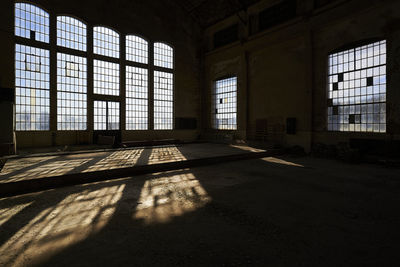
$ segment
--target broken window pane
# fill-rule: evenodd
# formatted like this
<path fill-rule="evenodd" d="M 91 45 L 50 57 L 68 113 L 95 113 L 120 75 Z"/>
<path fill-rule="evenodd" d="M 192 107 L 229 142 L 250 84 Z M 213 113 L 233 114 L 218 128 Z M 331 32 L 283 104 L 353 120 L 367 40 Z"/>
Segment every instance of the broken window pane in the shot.
<path fill-rule="evenodd" d="M 213 102 L 214 108 L 211 110 L 214 110 L 213 117 L 213 128 L 221 130 L 237 130 L 237 77 L 232 77 L 227 79 L 217 80 L 214 85 Z"/>
<path fill-rule="evenodd" d="M 373 132 L 386 132 L 386 121 L 382 120 L 382 115 L 386 115 L 386 110 L 380 107 L 385 106 L 386 96 L 386 40 L 381 41 L 329 55 L 328 98 L 331 104 L 332 108 L 328 110 L 328 131 L 350 131 Z M 335 120 L 335 116 L 339 116 L 339 120 Z"/>

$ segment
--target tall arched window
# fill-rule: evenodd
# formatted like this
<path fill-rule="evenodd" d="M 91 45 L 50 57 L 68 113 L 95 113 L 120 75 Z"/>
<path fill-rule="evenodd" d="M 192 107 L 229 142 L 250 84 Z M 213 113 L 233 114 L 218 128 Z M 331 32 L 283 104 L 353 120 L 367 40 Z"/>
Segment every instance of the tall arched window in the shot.
<path fill-rule="evenodd" d="M 148 130 L 148 69 L 135 66 L 131 66 L 129 65 L 135 63 L 148 64 L 148 42 L 140 37 L 132 35 L 127 35 L 126 38 L 126 101 L 126 130 Z"/>
<path fill-rule="evenodd" d="M 57 16 L 57 45 L 72 49 L 69 54 L 57 52 L 57 130 L 87 130 L 87 58 L 78 55 L 74 50 L 86 51 L 86 25 L 77 19 L 66 16 Z"/>
<path fill-rule="evenodd" d="M 93 50 L 95 58 L 93 62 L 93 90 L 94 94 L 114 96 L 120 96 L 120 63 L 114 58 L 120 58 L 120 47 L 119 34 L 112 29 L 98 26 L 93 28 Z M 120 130 L 120 102 L 112 101 L 95 101 L 94 102 L 94 130 Z M 104 56 L 109 58 L 104 60 Z M 95 56 L 99 55 L 103 57 Z"/>
<path fill-rule="evenodd" d="M 15 35 L 23 38 L 17 38 L 15 60 L 16 106 L 16 131 L 26 131 L 49 130 L 50 124 L 50 68 L 49 51 L 48 47 L 31 42 L 25 41 L 27 39 L 40 42 L 49 43 L 49 15 L 43 10 L 36 6 L 25 3 L 15 3 Z"/>
<path fill-rule="evenodd" d="M 154 72 L 154 130 L 169 130 L 173 129 L 173 100 L 174 102 L 173 90 L 174 86 L 173 81 L 173 48 L 163 43 L 154 43 L 154 66 L 157 67 Z"/>

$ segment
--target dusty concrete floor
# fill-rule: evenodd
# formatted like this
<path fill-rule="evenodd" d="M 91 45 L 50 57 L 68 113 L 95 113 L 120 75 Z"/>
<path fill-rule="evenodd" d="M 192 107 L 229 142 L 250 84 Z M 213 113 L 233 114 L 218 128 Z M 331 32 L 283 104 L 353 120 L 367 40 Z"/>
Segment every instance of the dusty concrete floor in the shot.
<path fill-rule="evenodd" d="M 147 165 L 170 162 L 187 160 L 213 156 L 220 156 L 243 153 L 253 151 L 264 151 L 247 146 L 237 146 L 221 144 L 202 143 L 200 144 L 188 144 L 176 146 L 170 146 L 147 148 L 135 148 L 85 153 L 62 154 L 60 155 L 49 153 L 49 155 L 43 154 L 39 156 L 34 156 L 11 159 L 7 160 L 4 166 L 0 171 L 0 183 L 11 182 L 53 176 L 58 176 L 66 174 L 97 171 L 142 165 Z"/>
<path fill-rule="evenodd" d="M 147 266 L 196 266 L 371 266 L 397 266 L 400 259 L 398 251 L 400 212 L 400 170 L 365 164 L 351 165 L 335 161 L 305 157 L 301 158 L 280 157 L 242 161 L 155 174 L 94 184 L 62 188 L 50 191 L 8 198 L 0 199 L 0 266 L 44 265 L 49 266 L 102 266 L 106 265 Z"/>

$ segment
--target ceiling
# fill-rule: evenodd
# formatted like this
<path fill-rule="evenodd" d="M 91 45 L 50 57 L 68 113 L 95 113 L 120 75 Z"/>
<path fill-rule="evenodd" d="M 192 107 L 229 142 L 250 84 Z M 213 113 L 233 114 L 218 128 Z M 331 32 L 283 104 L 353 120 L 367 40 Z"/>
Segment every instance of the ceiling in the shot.
<path fill-rule="evenodd" d="M 195 19 L 200 26 L 204 28 L 214 24 L 219 21 L 228 17 L 240 11 L 245 10 L 251 5 L 261 0 L 173 0 L 178 4 Z"/>

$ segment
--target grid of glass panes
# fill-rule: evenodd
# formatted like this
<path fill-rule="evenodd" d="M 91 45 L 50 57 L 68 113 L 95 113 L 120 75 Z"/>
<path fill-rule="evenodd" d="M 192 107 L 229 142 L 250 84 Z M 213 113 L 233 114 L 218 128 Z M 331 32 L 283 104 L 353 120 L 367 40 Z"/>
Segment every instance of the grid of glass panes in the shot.
<path fill-rule="evenodd" d="M 148 63 L 148 43 L 144 39 L 137 36 L 132 35 L 128 35 L 127 37 L 126 35 L 126 60 L 146 64 Z"/>
<path fill-rule="evenodd" d="M 126 66 L 126 130 L 148 130 L 148 70 L 146 69 L 135 67 L 130 66 Z"/>
<path fill-rule="evenodd" d="M 173 129 L 173 74 L 171 73 L 156 71 L 154 71 L 154 129 L 158 130 L 167 129 Z"/>
<path fill-rule="evenodd" d="M 120 103 L 118 102 L 104 101 L 94 101 L 94 130 L 119 130 L 120 118 Z"/>
<path fill-rule="evenodd" d="M 49 62 L 49 51 L 47 50 L 23 45 L 16 44 L 16 59 L 15 64 L 16 68 L 15 72 L 16 94 L 16 131 L 49 130 L 50 94 L 50 89 Z"/>
<path fill-rule="evenodd" d="M 93 70 L 94 78 L 94 93 L 97 94 L 110 95 L 114 95 L 119 96 L 119 64 L 105 61 L 98 60 L 94 60 Z"/>
<path fill-rule="evenodd" d="M 49 43 L 49 15 L 43 10 L 33 5 L 25 3 L 15 3 L 15 35 L 18 36 L 38 41 Z"/>
<path fill-rule="evenodd" d="M 61 53 L 57 53 L 57 130 L 87 130 L 87 62 L 86 58 Z"/>
<path fill-rule="evenodd" d="M 384 40 L 352 49 L 329 55 L 328 96 L 328 131 L 375 132 L 386 132 L 386 41 Z"/>
<path fill-rule="evenodd" d="M 74 18 L 66 16 L 57 16 L 57 45 L 77 50 L 86 51 L 86 25 L 80 21 Z"/>
<path fill-rule="evenodd" d="M 213 128 L 221 130 L 237 130 L 237 77 L 232 77 L 230 78 L 224 79 L 216 81 L 214 86 L 213 103 Z"/>
<path fill-rule="evenodd" d="M 157 66 L 172 69 L 173 67 L 173 49 L 169 46 L 163 43 L 154 43 L 154 65 Z"/>
<path fill-rule="evenodd" d="M 109 102 L 111 101 L 107 102 L 107 130 L 119 130 L 120 114 L 120 103 L 118 102 Z"/>
<path fill-rule="evenodd" d="M 119 34 L 112 30 L 108 28 L 104 27 L 94 27 L 93 30 L 93 50 L 95 54 L 102 55 L 110 57 L 119 58 Z"/>
<path fill-rule="evenodd" d="M 107 102 L 105 101 L 94 101 L 94 130 L 106 130 L 107 128 Z"/>

